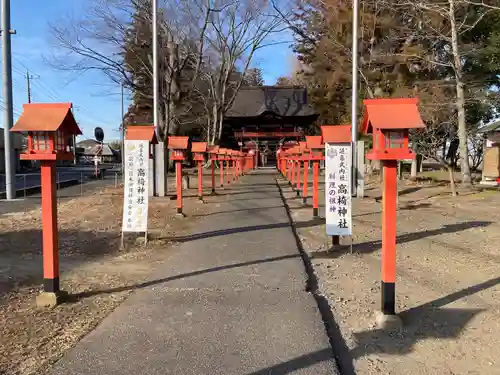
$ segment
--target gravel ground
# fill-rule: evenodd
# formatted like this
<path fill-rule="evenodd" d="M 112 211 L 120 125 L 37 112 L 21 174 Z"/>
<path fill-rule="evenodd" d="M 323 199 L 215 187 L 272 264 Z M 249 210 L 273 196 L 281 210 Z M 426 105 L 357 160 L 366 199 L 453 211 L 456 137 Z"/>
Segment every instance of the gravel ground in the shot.
<path fill-rule="evenodd" d="M 188 234 L 197 217 L 202 216 L 216 209 L 217 205 L 199 203 L 195 197 L 196 188 L 185 192 L 184 211 L 189 217 L 181 219 L 175 217 L 175 202 L 167 198 L 155 198 L 150 201 L 150 223 L 152 240 L 146 245 L 140 243 L 132 236 L 127 237 L 127 245 L 124 251 L 119 250 L 123 195 L 121 189 L 105 188 L 86 196 L 61 201 L 58 206 L 60 242 L 61 288 L 71 293 L 71 301 L 61 305 L 52 310 L 37 310 L 34 305 L 35 298 L 41 289 L 42 272 L 41 243 L 41 215 L 39 207 L 0 215 L 0 374 L 41 374 L 118 305 L 158 266 L 169 258 L 170 249 L 177 244 L 168 242 L 165 238 Z M 206 175 L 205 187 L 209 180 Z"/>
<path fill-rule="evenodd" d="M 397 309 L 404 322 L 402 333 L 389 333 L 376 328 L 374 314 L 380 303 L 381 193 L 376 182 L 368 186 L 365 199 L 355 199 L 353 213 L 354 231 L 352 255 L 348 245 L 352 239 L 342 238 L 340 247 L 333 249 L 327 243 L 324 225 L 299 225 L 312 219 L 312 208 L 304 208 L 289 187 L 282 184 L 303 248 L 309 255 L 318 279 L 320 291 L 328 300 L 347 347 L 340 359 L 343 374 L 500 374 L 500 228 L 499 219 L 500 193 L 491 191 L 475 192 L 460 192 L 459 197 L 451 198 L 447 184 L 431 182 L 411 184 L 402 182 L 400 186 L 397 249 Z M 320 191 L 320 203 L 324 203 L 324 192 Z"/>

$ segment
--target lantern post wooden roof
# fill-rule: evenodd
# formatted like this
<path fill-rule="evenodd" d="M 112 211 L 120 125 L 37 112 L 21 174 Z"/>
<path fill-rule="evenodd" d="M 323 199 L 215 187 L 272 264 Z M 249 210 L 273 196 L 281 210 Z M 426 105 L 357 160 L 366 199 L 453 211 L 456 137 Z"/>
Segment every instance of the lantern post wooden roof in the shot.
<path fill-rule="evenodd" d="M 322 136 L 306 136 L 306 140 L 307 148 L 310 149 L 320 149 L 324 148 L 324 146 Z"/>
<path fill-rule="evenodd" d="M 426 128 L 418 110 L 418 98 L 393 98 L 391 99 L 367 99 L 363 101 L 365 108 L 363 124 L 362 130 L 364 134 L 369 134 L 373 133 L 373 128 L 384 129 L 407 129 Z"/>
<path fill-rule="evenodd" d="M 207 142 L 192 142 L 191 149 L 192 152 L 195 153 L 203 153 L 207 152 Z"/>
<path fill-rule="evenodd" d="M 187 150 L 188 148 L 189 141 L 189 137 L 185 136 L 169 136 L 168 139 L 168 149 L 183 150 Z"/>
<path fill-rule="evenodd" d="M 125 140 L 148 140 L 152 144 L 157 144 L 158 140 L 156 134 L 154 125 L 130 125 L 126 127 L 126 131 Z"/>
<path fill-rule="evenodd" d="M 351 125 L 325 125 L 321 126 L 322 138 L 324 143 L 352 143 L 352 135 L 351 131 L 352 127 Z"/>
<path fill-rule="evenodd" d="M 77 124 L 72 112 L 72 103 L 29 103 L 23 105 L 23 111 L 19 119 L 10 131 L 15 132 L 55 132 L 60 129 L 63 129 L 67 134 L 76 135 L 83 134 Z"/>

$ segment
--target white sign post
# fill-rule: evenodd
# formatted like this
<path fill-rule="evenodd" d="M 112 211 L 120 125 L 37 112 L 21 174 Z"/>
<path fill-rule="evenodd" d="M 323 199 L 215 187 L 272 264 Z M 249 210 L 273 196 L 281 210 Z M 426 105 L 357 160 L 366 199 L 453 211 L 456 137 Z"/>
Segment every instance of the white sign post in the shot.
<path fill-rule="evenodd" d="M 352 215 L 351 192 L 351 185 L 352 181 L 351 174 L 351 167 L 352 161 L 350 144 L 341 144 L 325 143 L 325 187 L 326 231 L 329 236 L 352 236 Z"/>
<path fill-rule="evenodd" d="M 124 232 L 145 232 L 145 241 L 147 241 L 148 207 L 149 170 L 148 166 L 149 156 L 149 142 L 142 140 L 125 140 L 125 174 L 123 215 L 122 230 L 122 248 L 123 246 L 123 236 Z"/>

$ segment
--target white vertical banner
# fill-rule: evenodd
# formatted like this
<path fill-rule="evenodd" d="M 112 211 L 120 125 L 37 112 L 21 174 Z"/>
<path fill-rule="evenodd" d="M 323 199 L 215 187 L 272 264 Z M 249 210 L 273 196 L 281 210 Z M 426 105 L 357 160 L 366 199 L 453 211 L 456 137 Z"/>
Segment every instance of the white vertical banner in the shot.
<path fill-rule="evenodd" d="M 339 144 L 325 143 L 325 191 L 326 229 L 327 235 L 334 236 L 347 236 L 352 235 L 352 204 L 351 199 L 352 153 L 350 144 Z"/>
<path fill-rule="evenodd" d="M 149 141 L 139 140 L 125 140 L 125 173 L 124 196 L 123 215 L 122 232 L 147 232 L 148 216 L 148 212 L 149 164 Z"/>

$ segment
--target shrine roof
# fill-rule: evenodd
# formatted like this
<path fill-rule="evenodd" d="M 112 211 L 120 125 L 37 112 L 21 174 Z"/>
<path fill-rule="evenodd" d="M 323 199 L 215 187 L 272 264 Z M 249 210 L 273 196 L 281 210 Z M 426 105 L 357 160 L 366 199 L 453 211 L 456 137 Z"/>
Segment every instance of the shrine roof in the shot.
<path fill-rule="evenodd" d="M 225 118 L 236 118 L 257 117 L 262 116 L 267 114 L 282 117 L 312 117 L 317 118 L 318 114 L 308 105 L 307 96 L 307 89 L 295 86 L 286 87 L 268 86 L 260 86 L 258 87 L 241 88 L 237 95 L 233 104 L 227 113 Z"/>
<path fill-rule="evenodd" d="M 23 105 L 23 111 L 20 117 L 10 131 L 17 132 L 44 131 L 57 131 L 60 127 L 64 126 L 66 130 L 71 134 L 79 135 L 82 134 L 71 111 L 72 107 L 72 103 L 29 103 Z"/>

